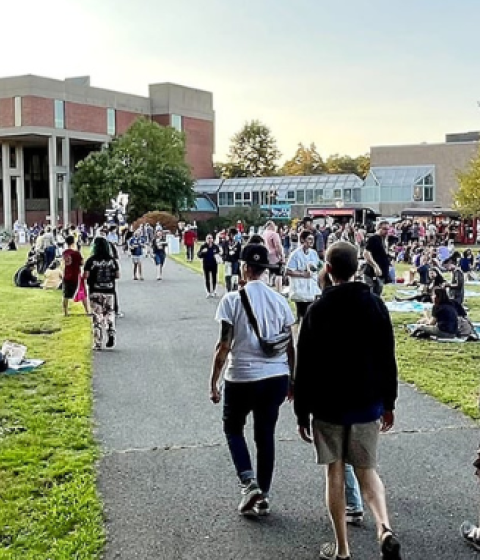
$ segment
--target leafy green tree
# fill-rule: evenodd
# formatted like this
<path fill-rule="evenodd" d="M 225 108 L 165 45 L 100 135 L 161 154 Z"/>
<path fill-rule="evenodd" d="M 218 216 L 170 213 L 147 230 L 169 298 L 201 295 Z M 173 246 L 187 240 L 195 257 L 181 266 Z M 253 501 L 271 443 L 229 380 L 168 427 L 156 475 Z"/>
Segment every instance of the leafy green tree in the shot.
<path fill-rule="evenodd" d="M 276 141 L 269 127 L 257 120 L 253 120 L 245 124 L 243 128 L 233 136 L 228 158 L 228 161 L 224 167 L 221 175 L 226 178 L 239 177 L 264 177 L 275 175 L 278 167 L 278 161 L 281 155 L 277 147 Z"/>
<path fill-rule="evenodd" d="M 356 170 L 357 168 L 356 174 L 363 179 L 366 177 L 370 169 L 370 154 L 366 153 L 355 158 L 356 166 Z"/>
<path fill-rule="evenodd" d="M 355 159 L 347 155 L 341 156 L 338 154 L 333 154 L 326 159 L 326 165 L 327 173 L 332 174 L 344 174 L 357 173 L 357 167 Z"/>
<path fill-rule="evenodd" d="M 293 158 L 286 162 L 281 170 L 281 175 L 296 175 L 300 176 L 321 174 L 326 172 L 325 164 L 314 143 L 310 143 L 310 147 L 306 147 L 300 142 Z"/>
<path fill-rule="evenodd" d="M 129 195 L 128 213 L 130 218 L 138 217 L 152 210 L 167 210 L 175 214 L 183 207 L 192 205 L 194 201 L 193 181 L 190 168 L 186 162 L 185 139 L 183 134 L 170 127 L 163 127 L 142 117 L 136 121 L 124 135 L 113 140 L 111 144 L 99 152 L 92 153 L 79 163 L 72 180 L 76 197 L 83 209 L 90 210 L 104 208 L 121 191 Z"/>
<path fill-rule="evenodd" d="M 454 195 L 454 202 L 456 207 L 464 217 L 480 217 L 480 150 L 478 155 L 472 159 L 467 169 L 458 173 L 458 178 L 459 188 Z"/>

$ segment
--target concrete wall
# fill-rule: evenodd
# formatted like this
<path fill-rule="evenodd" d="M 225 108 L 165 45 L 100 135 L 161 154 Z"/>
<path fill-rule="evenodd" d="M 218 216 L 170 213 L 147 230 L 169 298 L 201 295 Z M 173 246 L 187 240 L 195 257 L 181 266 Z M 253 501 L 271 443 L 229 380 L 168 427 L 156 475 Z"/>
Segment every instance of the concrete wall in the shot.
<path fill-rule="evenodd" d="M 452 194 L 458 189 L 457 172 L 466 169 L 472 158 L 477 155 L 480 143 L 474 142 L 465 143 L 424 144 L 416 145 L 394 146 L 371 147 L 371 167 L 430 165 L 435 165 L 435 200 L 431 203 L 413 203 L 407 205 L 411 208 L 436 207 L 452 208 Z M 380 208 L 382 215 L 398 214 L 406 207 L 406 203 L 381 203 Z"/>

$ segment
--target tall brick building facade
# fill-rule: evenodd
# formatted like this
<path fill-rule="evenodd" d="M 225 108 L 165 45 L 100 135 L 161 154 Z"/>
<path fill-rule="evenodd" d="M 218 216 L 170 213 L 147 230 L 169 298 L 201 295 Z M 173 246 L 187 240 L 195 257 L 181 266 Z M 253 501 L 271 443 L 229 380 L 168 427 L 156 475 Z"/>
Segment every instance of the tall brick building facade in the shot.
<path fill-rule="evenodd" d="M 149 97 L 139 96 L 91 87 L 89 77 L 74 78 L 63 81 L 29 75 L 18 77 L 0 79 L 0 178 L 1 184 L 0 224 L 9 231 L 15 219 L 28 223 L 45 222 L 48 216 L 53 225 L 59 220 L 64 223 L 81 220 L 81 210 L 72 206 L 70 178 L 76 164 L 91 151 L 110 141 L 113 137 L 122 134 L 140 117 L 147 117 L 163 126 L 172 126 L 186 134 L 187 160 L 196 179 L 213 178 L 214 124 L 213 97 L 211 93 L 168 83 L 149 85 Z"/>

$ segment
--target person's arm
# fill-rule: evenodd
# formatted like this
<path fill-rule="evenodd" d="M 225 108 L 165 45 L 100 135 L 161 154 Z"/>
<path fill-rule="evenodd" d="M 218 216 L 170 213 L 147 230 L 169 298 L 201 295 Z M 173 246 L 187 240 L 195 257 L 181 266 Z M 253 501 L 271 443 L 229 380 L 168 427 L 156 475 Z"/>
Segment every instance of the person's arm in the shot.
<path fill-rule="evenodd" d="M 200 248 L 197 254 L 197 257 L 201 259 L 205 258 L 204 257 L 204 253 L 206 249 L 206 244 L 203 244 Z"/>
<path fill-rule="evenodd" d="M 377 276 L 381 276 L 382 275 L 382 271 L 381 269 L 374 259 L 370 251 L 366 248 L 363 253 L 364 258 L 367 263 L 368 264 L 373 268 Z M 368 242 L 367 245 L 368 247 Z"/>
<path fill-rule="evenodd" d="M 379 362 L 378 366 L 382 376 L 382 398 L 384 410 L 382 421 L 382 431 L 387 431 L 393 427 L 394 421 L 394 413 L 396 400 L 398 396 L 398 371 L 395 352 L 395 343 L 393 327 L 389 313 L 383 301 L 376 297 L 381 315 L 381 320 L 379 326 L 379 338 L 377 347 L 379 350 Z"/>
<path fill-rule="evenodd" d="M 233 338 L 233 325 L 222 319 L 221 323 L 219 339 L 216 346 L 210 379 L 210 399 L 214 404 L 218 404 L 221 400 L 221 396 L 219 388 L 219 380 L 225 365 L 226 360 L 231 349 Z"/>

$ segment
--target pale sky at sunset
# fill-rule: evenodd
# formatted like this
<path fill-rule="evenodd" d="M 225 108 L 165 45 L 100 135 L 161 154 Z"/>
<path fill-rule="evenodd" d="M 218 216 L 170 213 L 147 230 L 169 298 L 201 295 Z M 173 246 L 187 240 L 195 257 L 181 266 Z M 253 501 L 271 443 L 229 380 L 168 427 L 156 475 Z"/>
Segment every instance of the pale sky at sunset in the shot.
<path fill-rule="evenodd" d="M 232 135 L 245 121 L 256 117 L 270 126 L 286 159 L 292 156 L 299 141 L 316 143 L 322 156 L 337 152 L 355 155 L 368 151 L 371 145 L 443 141 L 445 132 L 480 130 L 480 112 L 476 103 L 480 98 L 480 80 L 478 46 L 480 0 L 241 0 L 41 0 L 2 3 L 2 41 L 4 55 L 0 61 L 0 76 L 35 74 L 61 79 L 78 75 L 90 75 L 94 86 L 147 95 L 149 83 L 168 81 L 213 91 L 216 114 L 216 160 L 224 159 Z"/>

